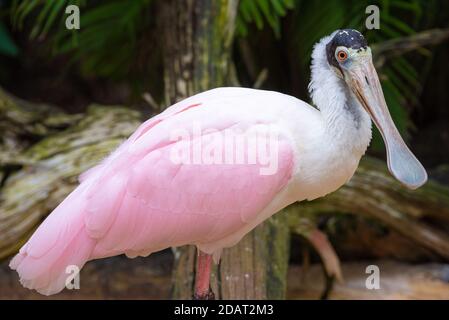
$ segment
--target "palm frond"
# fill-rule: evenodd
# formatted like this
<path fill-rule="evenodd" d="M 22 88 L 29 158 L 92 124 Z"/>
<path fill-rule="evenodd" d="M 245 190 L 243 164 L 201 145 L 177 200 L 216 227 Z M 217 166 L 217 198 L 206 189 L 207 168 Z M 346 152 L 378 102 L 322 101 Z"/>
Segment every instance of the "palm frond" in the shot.
<path fill-rule="evenodd" d="M 13 57 L 13 56 L 17 56 L 19 52 L 19 50 L 17 46 L 13 40 L 12 39 L 6 27 L 2 21 L 0 21 L 0 54 Z"/>
<path fill-rule="evenodd" d="M 92 73 L 102 76 L 116 76 L 126 74 L 136 52 L 136 43 L 140 32 L 145 26 L 149 19 L 142 19 L 151 0 L 137 0 L 129 1 L 115 0 L 88 5 L 85 0 L 60 0 L 56 1 L 36 0 L 30 0 L 20 1 L 14 0 L 12 6 L 12 16 L 13 24 L 18 27 L 23 27 L 24 20 L 28 17 L 33 18 L 33 25 L 29 37 L 42 39 L 51 38 L 53 54 L 72 53 L 72 62 L 80 62 L 81 68 L 84 73 Z M 80 30 L 67 30 L 64 25 L 64 8 L 71 3 L 77 5 L 82 9 Z"/>
<path fill-rule="evenodd" d="M 276 35 L 276 38 L 280 36 L 281 25 L 280 23 L 281 17 L 285 16 L 288 10 L 294 8 L 294 0 L 241 0 L 239 4 L 239 9 L 236 24 L 236 35 L 239 36 L 244 37 L 248 35 L 248 24 L 254 23 L 260 31 L 264 26 L 266 22 Z"/>

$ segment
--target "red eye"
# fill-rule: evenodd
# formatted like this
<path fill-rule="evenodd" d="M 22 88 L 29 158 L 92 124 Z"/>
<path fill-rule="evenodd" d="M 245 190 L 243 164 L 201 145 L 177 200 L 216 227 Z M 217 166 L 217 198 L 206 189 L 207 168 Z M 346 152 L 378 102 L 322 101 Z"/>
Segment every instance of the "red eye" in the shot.
<path fill-rule="evenodd" d="M 337 57 L 340 62 L 342 62 L 346 60 L 348 56 L 347 52 L 346 52 L 342 50 L 337 53 Z"/>

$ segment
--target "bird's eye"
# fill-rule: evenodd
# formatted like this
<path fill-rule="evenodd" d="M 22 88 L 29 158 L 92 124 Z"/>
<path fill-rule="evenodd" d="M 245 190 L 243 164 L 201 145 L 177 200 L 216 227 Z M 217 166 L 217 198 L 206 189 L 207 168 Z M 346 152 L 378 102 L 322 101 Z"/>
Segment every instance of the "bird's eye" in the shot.
<path fill-rule="evenodd" d="M 345 61 L 348 57 L 348 55 L 346 51 L 342 50 L 341 50 L 337 52 L 337 59 L 341 62 Z"/>

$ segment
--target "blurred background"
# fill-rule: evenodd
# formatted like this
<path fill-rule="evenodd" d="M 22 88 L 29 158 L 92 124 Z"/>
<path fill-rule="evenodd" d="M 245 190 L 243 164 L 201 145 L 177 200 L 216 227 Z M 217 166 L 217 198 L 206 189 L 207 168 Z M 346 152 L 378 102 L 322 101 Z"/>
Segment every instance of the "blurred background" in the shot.
<path fill-rule="evenodd" d="M 197 0 L 70 1 L 66 0 L 0 0 L 0 299 L 40 299 L 45 298 L 20 286 L 17 275 L 8 268 L 9 260 L 46 216 L 76 185 L 79 174 L 97 163 L 135 130 L 141 122 L 182 98 L 218 86 L 240 86 L 279 91 L 310 102 L 307 87 L 310 77 L 310 55 L 315 42 L 339 28 L 355 28 L 363 33 L 371 47 L 388 106 L 401 133 L 429 173 L 429 183 L 415 192 L 404 189 L 387 173 L 383 143 L 376 131 L 368 153 L 351 182 L 335 193 L 322 199 L 289 207 L 259 227 L 234 248 L 224 251 L 222 264 L 214 269 L 213 286 L 218 298 L 329 299 L 449 299 L 449 2 L 445 0 L 376 1 L 232 0 L 213 1 Z M 127 259 L 121 256 L 88 263 L 81 273 L 81 289 L 61 292 L 53 298 L 110 299 L 114 298 L 159 299 L 191 297 L 195 260 L 194 249 L 186 247 L 159 252 L 147 258 Z M 380 30 L 366 30 L 365 21 L 371 14 L 364 11 L 372 3 L 380 8 Z M 77 5 L 80 11 L 80 28 L 69 30 L 66 25 L 68 5 Z M 380 274 L 380 289 L 367 289 L 367 282 L 374 284 L 370 265 L 378 266 Z"/>

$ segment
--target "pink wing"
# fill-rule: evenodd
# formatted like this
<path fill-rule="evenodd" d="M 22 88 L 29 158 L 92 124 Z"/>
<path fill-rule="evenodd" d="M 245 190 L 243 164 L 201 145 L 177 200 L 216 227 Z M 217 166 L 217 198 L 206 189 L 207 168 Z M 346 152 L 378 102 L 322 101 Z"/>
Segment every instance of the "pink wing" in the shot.
<path fill-rule="evenodd" d="M 88 260 L 125 253 L 129 256 L 145 255 L 172 246 L 207 243 L 217 241 L 241 229 L 262 211 L 288 182 L 292 174 L 293 156 L 289 139 L 282 136 L 277 136 L 277 169 L 274 174 L 266 175 L 261 174 L 262 165 L 258 163 L 252 164 L 185 164 L 173 161 L 173 147 L 177 148 L 178 152 L 187 152 L 199 145 L 203 148 L 208 148 L 218 140 L 204 138 L 208 133 L 195 137 L 190 124 L 201 118 L 203 128 L 216 130 L 221 133 L 230 128 L 249 129 L 258 125 L 267 119 L 255 119 L 249 114 L 236 114 L 235 110 L 216 114 L 202 103 L 187 104 L 180 103 L 141 125 L 134 134 L 101 164 L 81 176 L 81 183 L 47 218 L 11 262 L 11 268 L 18 270 L 23 285 L 45 294 L 53 294 L 63 290 L 65 283 L 67 265 L 75 265 L 81 269 Z M 169 137 L 178 127 L 192 135 L 190 139 L 174 141 Z M 230 137 L 219 142 L 225 147 Z"/>

